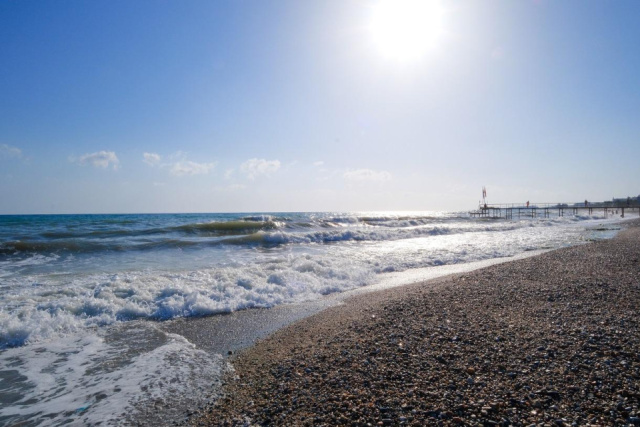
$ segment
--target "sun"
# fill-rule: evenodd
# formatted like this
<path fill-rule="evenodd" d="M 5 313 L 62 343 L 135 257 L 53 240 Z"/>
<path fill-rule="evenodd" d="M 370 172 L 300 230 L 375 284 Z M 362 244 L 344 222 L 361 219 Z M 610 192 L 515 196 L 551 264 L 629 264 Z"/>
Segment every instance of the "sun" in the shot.
<path fill-rule="evenodd" d="M 380 53 L 388 58 L 403 61 L 418 59 L 435 46 L 442 32 L 443 16 L 443 8 L 438 0 L 380 0 L 374 7 L 369 28 L 375 44 Z"/>

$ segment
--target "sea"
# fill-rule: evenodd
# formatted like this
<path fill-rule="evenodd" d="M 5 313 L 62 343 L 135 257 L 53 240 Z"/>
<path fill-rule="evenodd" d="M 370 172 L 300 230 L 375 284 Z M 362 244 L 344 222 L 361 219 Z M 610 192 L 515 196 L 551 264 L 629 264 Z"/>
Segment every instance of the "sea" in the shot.
<path fill-rule="evenodd" d="M 473 218 L 465 212 L 316 212 L 312 213 L 265 213 L 0 216 L 0 425 L 173 425 L 218 396 L 222 374 L 231 368 L 226 351 L 215 345 L 203 346 L 196 338 L 199 318 L 222 319 L 219 328 L 233 329 L 244 313 L 266 313 L 266 320 L 247 324 L 233 333 L 251 335 L 280 307 L 301 307 L 341 294 L 374 287 L 393 277 L 396 282 L 409 281 L 418 272 L 446 266 L 471 266 L 486 260 L 498 260 L 612 237 L 620 227 L 620 217 L 576 216 L 501 219 Z M 170 326 L 182 321 L 182 329 Z"/>

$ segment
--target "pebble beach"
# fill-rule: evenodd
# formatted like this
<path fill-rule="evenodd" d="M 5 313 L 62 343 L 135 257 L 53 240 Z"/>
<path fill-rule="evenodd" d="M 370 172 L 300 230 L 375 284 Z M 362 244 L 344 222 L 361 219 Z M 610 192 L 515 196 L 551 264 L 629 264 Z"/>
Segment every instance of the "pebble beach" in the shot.
<path fill-rule="evenodd" d="M 341 304 L 287 326 L 249 348 L 229 357 L 234 369 L 225 376 L 222 398 L 189 419 L 190 425 L 338 425 L 361 426 L 375 425 L 562 426 L 640 425 L 640 220 L 631 220 L 615 238 L 552 251 L 536 256 L 425 282 L 352 297 Z"/>

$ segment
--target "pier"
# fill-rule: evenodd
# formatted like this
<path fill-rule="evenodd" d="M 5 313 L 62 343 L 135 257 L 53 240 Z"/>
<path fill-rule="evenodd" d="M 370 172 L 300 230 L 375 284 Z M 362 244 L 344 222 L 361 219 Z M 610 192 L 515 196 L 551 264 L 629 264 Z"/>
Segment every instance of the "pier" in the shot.
<path fill-rule="evenodd" d="M 602 212 L 605 218 L 609 216 L 619 215 L 624 218 L 626 214 L 637 212 L 640 217 L 640 206 L 635 199 L 632 203 L 619 203 L 609 202 L 587 203 L 528 203 L 494 204 L 480 203 L 477 210 L 469 212 L 471 217 L 496 219 L 533 218 L 539 217 L 548 218 L 553 214 L 557 213 L 558 218 L 568 215 L 577 215 L 580 213 L 591 215 L 595 212 Z"/>

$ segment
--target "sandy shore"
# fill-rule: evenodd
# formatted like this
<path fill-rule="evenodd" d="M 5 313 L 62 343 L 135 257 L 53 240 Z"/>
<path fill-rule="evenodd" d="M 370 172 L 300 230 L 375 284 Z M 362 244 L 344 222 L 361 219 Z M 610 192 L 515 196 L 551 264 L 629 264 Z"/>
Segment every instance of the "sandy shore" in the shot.
<path fill-rule="evenodd" d="M 560 250 L 467 273 L 350 298 L 344 304 L 291 324 L 231 358 L 236 371 L 225 378 L 225 395 L 201 417 L 189 420 L 194 425 L 633 425 L 640 425 L 640 221 L 634 221 L 614 239 Z"/>

